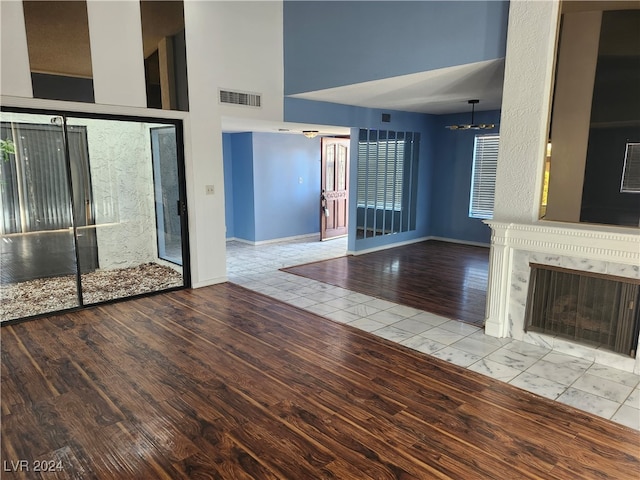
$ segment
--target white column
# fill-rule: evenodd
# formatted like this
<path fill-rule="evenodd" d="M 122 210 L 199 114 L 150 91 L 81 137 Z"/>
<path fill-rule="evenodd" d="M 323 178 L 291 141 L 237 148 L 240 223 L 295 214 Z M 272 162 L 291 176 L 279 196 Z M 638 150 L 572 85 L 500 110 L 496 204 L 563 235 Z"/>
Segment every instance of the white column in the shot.
<path fill-rule="evenodd" d="M 551 102 L 551 96 L 560 8 L 559 0 L 520 0 L 510 2 L 503 94 L 500 127 L 500 146 L 496 178 L 496 186 L 493 221 L 487 222 L 492 227 L 492 233 L 485 331 L 489 335 L 500 337 L 510 336 L 509 313 L 509 298 L 512 263 L 512 250 L 507 241 L 508 228 L 511 223 L 531 224 L 538 221 Z"/>
<path fill-rule="evenodd" d="M 485 334 L 497 337 L 507 337 L 511 336 L 508 319 L 509 294 L 512 257 L 512 250 L 508 244 L 507 237 L 510 224 L 491 221 L 486 221 L 492 230 L 490 254 L 489 283 L 488 281 L 485 327 Z"/>
<path fill-rule="evenodd" d="M 1 27 L 0 34 L 0 42 L 1 46 L 0 57 L 1 62 L 0 85 L 0 93 L 3 95 L 21 97 L 33 97 L 26 32 L 22 1 L 1 1 L 0 6 Z"/>
<path fill-rule="evenodd" d="M 87 0 L 87 7 L 95 102 L 101 104 L 146 107 L 146 93 L 140 8 L 139 2 L 131 0 L 114 1 L 100 0 Z"/>
<path fill-rule="evenodd" d="M 500 221 L 510 221 L 528 224 L 538 220 L 542 187 L 550 108 L 559 15 L 559 0 L 519 0 L 510 2 L 508 26 L 503 96 L 500 125 L 500 147 L 498 160 L 494 212 L 494 219 Z"/>
<path fill-rule="evenodd" d="M 212 29 L 212 21 L 223 21 L 215 15 L 217 2 L 186 1 L 184 7 L 186 37 L 189 101 L 189 132 L 190 144 L 185 146 L 188 157 L 186 168 L 189 205 L 189 228 L 193 287 L 198 287 L 226 281 L 226 253 L 223 162 L 222 155 L 222 131 L 220 105 L 218 101 L 218 84 L 216 74 L 226 66 L 211 54 L 212 45 L 217 42 L 215 27 Z M 215 186 L 213 195 L 206 195 L 206 185 Z"/>

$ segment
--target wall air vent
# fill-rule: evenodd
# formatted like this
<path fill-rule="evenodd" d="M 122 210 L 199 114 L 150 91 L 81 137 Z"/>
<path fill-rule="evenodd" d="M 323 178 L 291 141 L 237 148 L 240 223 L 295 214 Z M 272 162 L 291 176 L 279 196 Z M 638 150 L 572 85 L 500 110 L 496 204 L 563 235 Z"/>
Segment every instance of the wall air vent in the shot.
<path fill-rule="evenodd" d="M 261 107 L 261 95 L 259 94 L 245 92 L 241 92 L 219 89 L 219 95 L 220 103 L 229 104 L 248 106 L 255 107 Z"/>

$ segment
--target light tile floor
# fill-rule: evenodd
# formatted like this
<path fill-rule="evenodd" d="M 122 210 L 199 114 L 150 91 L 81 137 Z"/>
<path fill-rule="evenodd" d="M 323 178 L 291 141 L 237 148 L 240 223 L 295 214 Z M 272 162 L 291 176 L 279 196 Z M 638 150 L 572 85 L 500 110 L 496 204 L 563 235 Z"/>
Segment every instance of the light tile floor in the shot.
<path fill-rule="evenodd" d="M 485 335 L 482 329 L 430 313 L 390 302 L 280 271 L 281 268 L 343 256 L 346 252 L 346 237 L 323 242 L 312 239 L 302 239 L 256 246 L 236 241 L 227 241 L 227 271 L 229 281 L 341 323 L 347 324 L 444 360 L 505 382 L 553 400 L 573 406 L 640 431 L 640 376 L 526 343 L 509 339 L 499 339 Z"/>

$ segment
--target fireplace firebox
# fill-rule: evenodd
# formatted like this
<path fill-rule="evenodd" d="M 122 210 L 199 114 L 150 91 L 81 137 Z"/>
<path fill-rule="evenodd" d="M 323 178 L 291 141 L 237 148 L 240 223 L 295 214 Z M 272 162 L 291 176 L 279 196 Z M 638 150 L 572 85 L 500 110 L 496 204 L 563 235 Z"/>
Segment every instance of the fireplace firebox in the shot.
<path fill-rule="evenodd" d="M 531 270 L 526 308 L 525 331 L 529 331 L 555 335 L 598 348 L 602 347 L 616 352 L 635 357 L 638 344 L 638 337 L 640 325 L 640 280 L 537 264 L 530 264 Z"/>

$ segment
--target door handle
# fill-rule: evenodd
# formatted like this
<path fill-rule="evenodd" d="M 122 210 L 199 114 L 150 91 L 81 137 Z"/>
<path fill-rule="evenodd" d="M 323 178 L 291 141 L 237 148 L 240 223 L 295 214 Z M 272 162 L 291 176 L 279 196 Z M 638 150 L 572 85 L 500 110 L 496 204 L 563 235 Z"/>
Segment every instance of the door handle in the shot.
<path fill-rule="evenodd" d="M 330 214 L 329 215 L 329 210 L 326 204 L 327 200 L 323 189 L 323 191 L 321 194 L 321 207 L 323 211 L 324 216 L 328 218 Z"/>
<path fill-rule="evenodd" d="M 186 214 L 186 203 L 180 200 L 177 200 L 177 214 L 178 216 L 182 216 L 185 212 Z"/>

